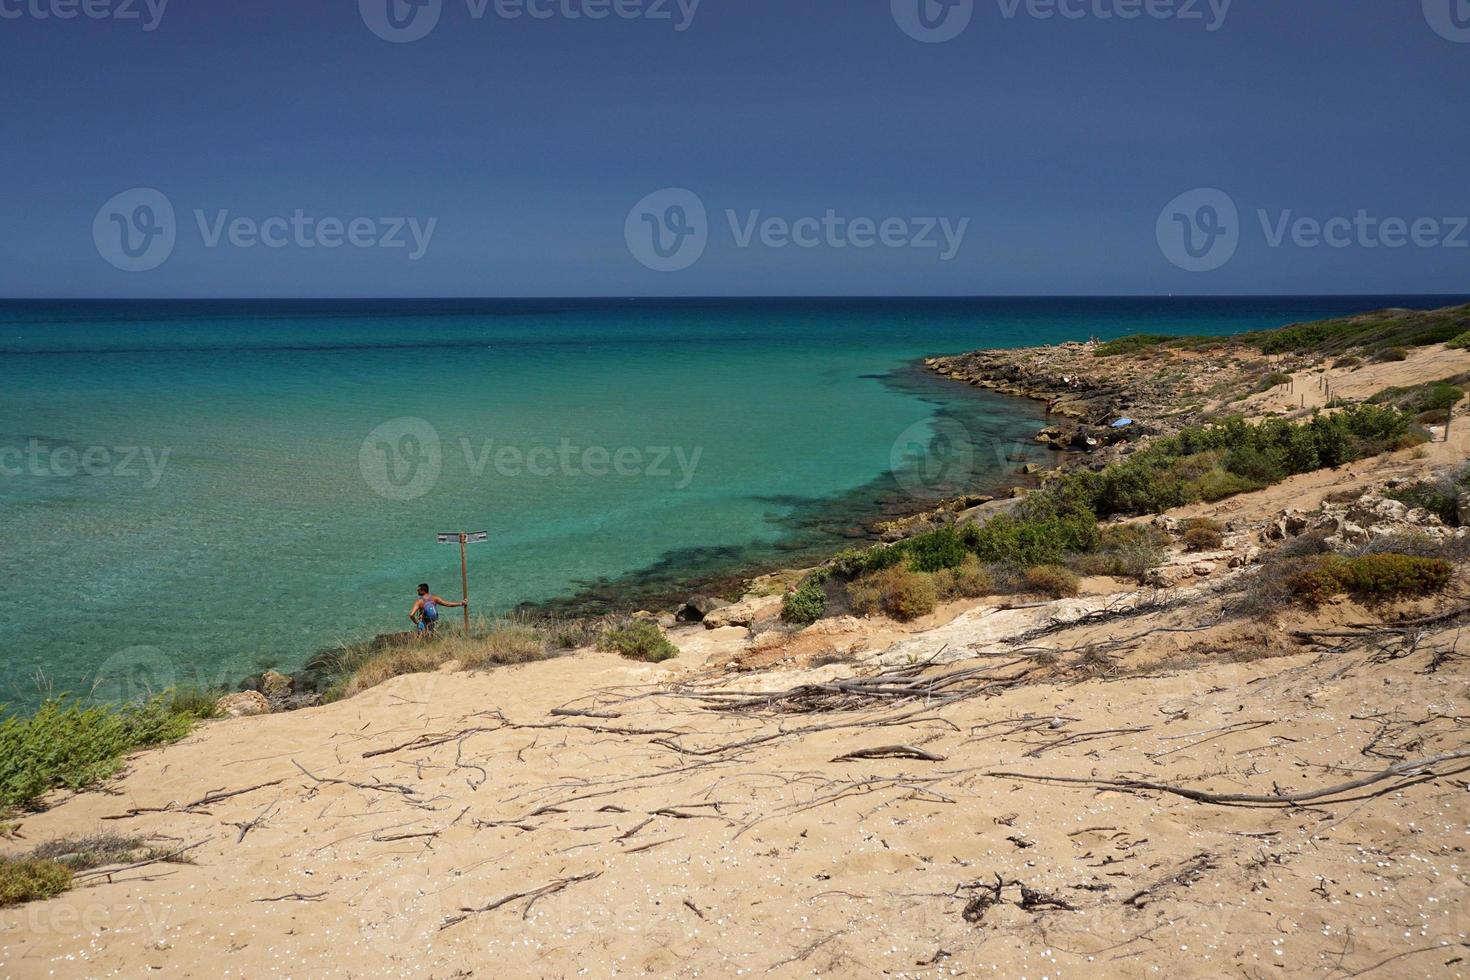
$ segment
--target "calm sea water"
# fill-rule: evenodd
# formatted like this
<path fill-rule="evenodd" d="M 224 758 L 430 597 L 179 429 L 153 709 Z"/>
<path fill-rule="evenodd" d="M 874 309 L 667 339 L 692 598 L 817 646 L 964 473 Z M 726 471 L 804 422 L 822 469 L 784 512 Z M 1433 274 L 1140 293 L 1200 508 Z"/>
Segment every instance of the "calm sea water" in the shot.
<path fill-rule="evenodd" d="M 914 505 L 930 493 L 991 487 L 1031 453 L 1037 408 L 928 378 L 910 366 L 921 355 L 1138 332 L 1228 333 L 1391 305 L 1439 305 L 1443 298 L 1384 297 L 1340 299 L 570 302 L 0 303 L 0 700 L 33 702 L 40 676 L 55 690 L 117 689 L 119 676 L 148 675 L 150 683 L 227 683 L 267 664 L 292 670 L 321 648 L 402 627 L 419 580 L 452 597 L 459 592 L 459 549 L 436 543 L 436 531 L 487 530 L 491 542 L 471 547 L 471 591 L 481 612 L 572 598 L 585 607 L 676 592 L 689 581 L 830 550 L 876 515 Z"/>

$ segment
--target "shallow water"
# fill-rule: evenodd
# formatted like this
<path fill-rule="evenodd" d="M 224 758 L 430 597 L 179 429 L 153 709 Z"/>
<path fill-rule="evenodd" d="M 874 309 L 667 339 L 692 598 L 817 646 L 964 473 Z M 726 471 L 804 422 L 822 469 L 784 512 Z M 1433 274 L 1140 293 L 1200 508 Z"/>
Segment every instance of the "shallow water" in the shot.
<path fill-rule="evenodd" d="M 1371 299 L 718 301 L 0 304 L 0 556 L 0 700 L 33 702 L 39 675 L 55 689 L 83 690 L 101 676 L 104 694 L 142 673 L 153 683 L 227 683 L 265 665 L 291 670 L 320 648 L 402 627 L 419 580 L 450 598 L 459 594 L 459 549 L 436 543 L 436 531 L 488 530 L 491 542 L 470 547 L 471 592 L 481 613 L 580 595 L 587 605 L 676 590 L 681 582 L 831 549 L 880 512 L 900 510 L 938 493 L 995 486 L 1032 448 L 1037 408 L 927 377 L 909 366 L 921 355 L 1136 332 L 1228 333 L 1389 305 L 1437 305 L 1437 300 L 1391 297 Z"/>

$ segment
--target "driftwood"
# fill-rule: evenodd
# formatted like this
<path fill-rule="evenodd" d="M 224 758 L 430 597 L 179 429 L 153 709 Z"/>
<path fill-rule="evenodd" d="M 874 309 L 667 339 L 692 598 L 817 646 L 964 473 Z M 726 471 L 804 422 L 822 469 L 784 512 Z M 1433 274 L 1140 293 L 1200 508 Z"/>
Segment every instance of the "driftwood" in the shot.
<path fill-rule="evenodd" d="M 1423 773 L 1425 769 L 1446 762 L 1470 758 L 1470 749 L 1399 763 L 1380 772 L 1351 781 L 1322 789 L 1289 794 L 1259 794 L 1215 793 L 1162 783 L 1140 780 L 1058 776 L 1010 772 L 989 772 L 984 775 L 999 778 L 1016 778 L 1025 780 L 1086 785 L 1104 789 L 1147 790 L 1170 793 L 1201 803 L 1224 805 L 1290 805 L 1326 799 L 1392 779 L 1417 776 L 1434 777 L 1455 774 L 1470 766 L 1443 773 Z M 1390 786 L 1378 792 L 1389 792 L 1397 787 Z"/>
<path fill-rule="evenodd" d="M 596 711 L 566 708 L 551 709 L 550 715 L 558 717 L 584 717 L 607 720 L 619 718 L 620 714 L 616 712 L 600 712 Z"/>
<path fill-rule="evenodd" d="M 136 807 L 122 814 L 103 816 L 101 820 L 116 820 L 127 819 L 144 814 L 171 812 L 189 812 L 231 798 L 280 784 L 285 779 L 278 779 L 241 789 L 228 791 L 222 790 L 212 791 L 198 800 L 177 808 L 171 803 L 161 807 Z"/>
<path fill-rule="evenodd" d="M 305 775 L 319 785 L 323 784 L 344 785 L 366 790 L 394 793 L 405 796 L 415 795 L 415 789 L 400 784 L 388 783 L 364 783 L 328 777 L 320 777 L 309 771 L 293 758 L 292 763 Z"/>
<path fill-rule="evenodd" d="M 574 884 L 594 879 L 600 876 L 602 872 L 591 872 L 578 876 L 561 879 L 535 889 L 511 894 L 481 907 L 463 907 L 459 910 L 461 914 L 446 918 L 440 927 L 440 932 L 463 921 L 472 915 L 493 911 L 503 906 L 522 899 L 530 899 L 522 912 L 522 918 L 527 917 L 532 906 L 540 898 L 560 891 Z"/>
<path fill-rule="evenodd" d="M 1166 887 L 1175 886 L 1187 887 L 1202 877 L 1205 872 L 1215 867 L 1212 857 L 1209 853 L 1200 853 L 1193 857 L 1180 868 L 1169 875 L 1137 891 L 1122 902 L 1126 905 L 1141 909 L 1147 900 Z"/>
<path fill-rule="evenodd" d="M 203 845 L 206 841 L 201 840 L 195 843 L 158 856 L 141 861 L 118 867 L 106 867 L 79 872 L 74 875 L 74 879 L 80 881 L 87 878 L 100 877 L 110 881 L 112 875 L 140 868 L 154 864 L 177 861 L 185 853 Z"/>
<path fill-rule="evenodd" d="M 947 758 L 910 745 L 890 745 L 873 748 L 856 750 L 833 758 L 830 762 L 837 762 L 855 760 L 901 758 L 935 762 L 943 762 Z"/>

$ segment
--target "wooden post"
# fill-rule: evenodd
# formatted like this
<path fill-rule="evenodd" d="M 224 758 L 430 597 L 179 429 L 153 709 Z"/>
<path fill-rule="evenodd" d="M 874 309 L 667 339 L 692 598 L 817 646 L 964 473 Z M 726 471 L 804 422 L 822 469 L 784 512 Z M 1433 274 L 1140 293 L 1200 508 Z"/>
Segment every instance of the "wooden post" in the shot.
<path fill-rule="evenodd" d="M 467 565 L 466 549 L 468 534 L 460 533 L 459 540 L 461 554 L 462 576 L 462 596 L 464 603 L 463 607 L 465 632 L 468 636 L 470 628 L 470 620 L 468 604 Z"/>

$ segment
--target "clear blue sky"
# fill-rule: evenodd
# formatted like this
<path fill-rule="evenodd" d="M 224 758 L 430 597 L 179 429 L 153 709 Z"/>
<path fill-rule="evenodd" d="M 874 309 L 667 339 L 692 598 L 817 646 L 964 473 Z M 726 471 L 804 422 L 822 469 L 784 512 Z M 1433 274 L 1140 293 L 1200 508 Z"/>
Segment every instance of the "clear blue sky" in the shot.
<path fill-rule="evenodd" d="M 1345 248 L 1272 245 L 1257 215 L 1436 219 L 1470 216 L 1470 39 L 1468 2 L 1448 0 L 1437 30 L 1432 0 L 1237 0 L 1224 13 L 1199 0 L 1198 16 L 1101 17 L 1131 0 L 1062 0 L 1083 16 L 1039 18 L 1013 0 L 977 0 L 966 30 L 944 43 L 920 43 L 900 29 L 902 0 L 704 0 L 684 31 L 678 0 L 667 0 L 671 20 L 566 17 L 600 0 L 543 0 L 552 18 L 473 16 L 480 0 L 443 0 L 436 27 L 419 41 L 393 44 L 374 34 L 356 0 L 171 0 L 152 31 L 147 0 L 135 0 L 140 20 L 40 17 L 56 0 L 0 0 L 0 172 L 0 297 L 1089 294 L 1470 292 L 1470 247 L 1369 248 L 1356 230 Z M 782 217 L 969 218 L 960 250 L 947 262 L 937 249 L 740 245 L 724 212 Z M 369 217 L 380 235 L 394 216 L 438 220 L 421 259 L 407 249 L 208 246 L 193 212 L 263 221 L 299 210 L 312 219 Z M 668 186 L 691 189 L 708 208 L 708 248 L 693 266 L 673 273 L 646 269 L 625 245 L 624 220 L 643 196 Z M 1213 272 L 1188 272 L 1165 258 L 1155 227 L 1170 199 L 1194 188 L 1221 188 L 1240 209 L 1238 250 Z M 105 201 L 136 186 L 159 190 L 176 210 L 176 244 L 152 271 L 121 272 L 100 255 L 92 226 Z"/>

